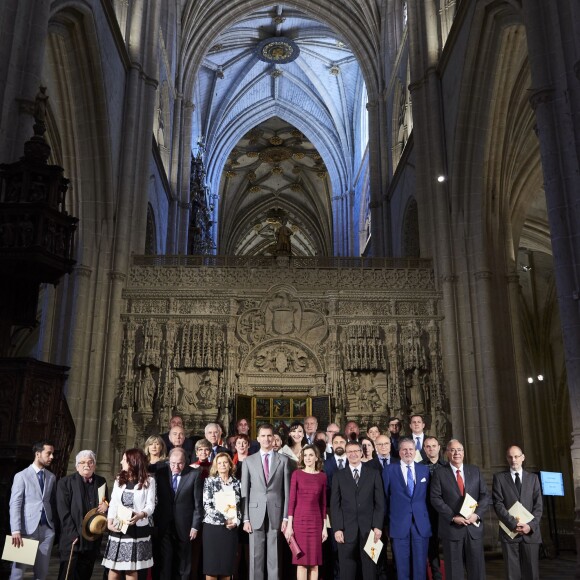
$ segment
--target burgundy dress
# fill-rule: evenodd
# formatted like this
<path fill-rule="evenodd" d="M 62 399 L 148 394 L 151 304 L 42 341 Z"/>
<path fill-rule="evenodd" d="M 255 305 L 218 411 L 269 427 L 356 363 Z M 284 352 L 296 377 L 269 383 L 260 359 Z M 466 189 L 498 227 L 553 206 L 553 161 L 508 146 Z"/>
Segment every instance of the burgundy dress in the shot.
<path fill-rule="evenodd" d="M 322 531 L 323 523 L 326 517 L 326 474 L 322 472 L 313 474 L 297 470 L 292 473 L 288 515 L 293 517 L 293 529 L 296 542 L 305 554 L 298 559 L 292 556 L 292 564 L 306 566 L 322 565 Z"/>

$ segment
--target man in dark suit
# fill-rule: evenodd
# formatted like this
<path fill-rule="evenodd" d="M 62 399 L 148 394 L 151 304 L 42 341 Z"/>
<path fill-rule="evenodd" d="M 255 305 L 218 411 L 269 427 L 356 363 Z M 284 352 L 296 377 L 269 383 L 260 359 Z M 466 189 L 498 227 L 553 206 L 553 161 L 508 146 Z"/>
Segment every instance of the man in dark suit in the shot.
<path fill-rule="evenodd" d="M 394 458 L 399 458 L 398 445 L 401 434 L 402 423 L 400 419 L 396 417 L 389 417 L 388 427 L 391 443 L 391 456 Z"/>
<path fill-rule="evenodd" d="M 464 559 L 466 563 L 467 577 L 471 580 L 485 580 L 485 570 L 482 517 L 489 506 L 490 499 L 484 479 L 476 466 L 464 464 L 464 448 L 460 441 L 453 439 L 447 443 L 447 454 L 450 463 L 434 471 L 431 483 L 431 503 L 439 515 L 439 535 L 442 540 L 446 575 L 447 580 L 464 580 Z M 478 503 L 476 509 L 468 518 L 459 514 L 467 493 Z"/>
<path fill-rule="evenodd" d="M 60 567 L 58 579 L 63 580 L 67 577 L 67 570 L 72 546 L 74 545 L 68 578 L 72 580 L 90 580 L 92 575 L 95 561 L 99 554 L 102 536 L 96 536 L 93 541 L 82 536 L 83 519 L 90 510 L 96 509 L 98 513 L 106 514 L 108 507 L 106 499 L 108 496 L 105 478 L 95 474 L 96 462 L 96 457 L 94 452 L 90 450 L 81 450 L 75 458 L 76 472 L 63 478 L 58 482 L 56 497 L 58 515 L 60 520 L 61 528 L 59 543 Z M 99 499 L 99 489 L 105 485 L 103 495 Z"/>
<path fill-rule="evenodd" d="M 389 532 L 393 542 L 393 547 L 397 568 L 397 576 L 399 580 L 406 580 L 412 578 L 416 580 L 424 580 L 426 576 L 426 563 L 429 537 L 431 536 L 431 527 L 427 507 L 427 493 L 429 482 L 429 468 L 414 461 L 416 451 L 414 441 L 409 438 L 402 438 L 399 447 L 400 463 L 390 465 L 384 478 L 385 496 L 389 505 Z"/>
<path fill-rule="evenodd" d="M 184 449 L 176 448 L 169 453 L 169 465 L 156 471 L 157 504 L 154 514 L 154 521 L 158 528 L 158 548 L 154 557 L 156 563 L 154 569 L 161 579 L 171 579 L 188 580 L 190 575 L 192 550 L 191 545 L 202 525 L 203 509 L 202 499 L 203 483 L 199 476 L 200 470 L 187 467 Z"/>
<path fill-rule="evenodd" d="M 33 444 L 34 460 L 30 466 L 15 475 L 12 487 L 9 505 L 12 545 L 19 548 L 23 547 L 23 539 L 33 539 L 39 542 L 36 558 L 33 569 L 35 579 L 43 580 L 47 577 L 51 551 L 55 535 L 56 511 L 55 497 L 56 487 L 56 478 L 48 469 L 54 458 L 54 446 L 46 440 Z M 11 580 L 19 580 L 24 577 L 24 572 L 28 567 L 22 564 L 14 563 L 12 567 Z"/>
<path fill-rule="evenodd" d="M 381 537 L 384 517 L 384 494 L 381 476 L 379 471 L 362 463 L 362 446 L 357 441 L 350 441 L 345 445 L 349 464 L 347 468 L 335 472 L 332 483 L 331 500 L 331 520 L 339 555 L 341 580 L 354 580 L 357 576 L 357 569 L 360 569 L 365 580 L 377 579 L 377 566 L 363 548 L 372 530 L 375 543 Z"/>
<path fill-rule="evenodd" d="M 432 580 L 442 580 L 442 575 L 440 567 L 438 524 L 438 513 L 431 504 L 430 497 L 430 485 L 427 504 L 432 531 L 432 535 L 429 540 L 428 555 L 429 564 L 431 568 Z M 428 458 L 420 462 L 427 466 L 432 479 L 434 471 L 446 465 L 446 462 L 440 458 L 440 445 L 436 437 L 430 436 L 426 436 L 423 443 L 423 448 Z"/>
<path fill-rule="evenodd" d="M 492 494 L 494 509 L 500 521 L 511 531 L 517 534 L 513 540 L 500 526 L 500 535 L 505 568 L 507 577 L 511 580 L 538 580 L 539 576 L 538 560 L 539 556 L 539 548 L 542 541 L 540 527 L 540 522 L 543 507 L 540 483 L 537 475 L 527 471 L 522 468 L 525 456 L 521 448 L 517 446 L 512 446 L 507 449 L 506 456 L 510 469 L 504 472 L 494 474 L 493 479 Z M 535 517 L 528 523 L 519 522 L 507 512 L 518 501 Z"/>
<path fill-rule="evenodd" d="M 167 452 L 169 453 L 173 448 L 181 448 L 184 450 L 186 457 L 186 463 L 189 463 L 193 461 L 194 453 L 194 444 L 192 439 L 186 437 L 184 428 L 178 425 L 174 425 L 169 431 L 168 436 Z"/>
<path fill-rule="evenodd" d="M 210 454 L 209 461 L 212 462 L 215 457 L 220 453 L 224 452 L 231 456 L 231 452 L 225 447 L 219 444 L 221 433 L 221 427 L 216 423 L 208 423 L 206 426 L 204 431 L 205 437 L 211 444 L 212 450 Z"/>
<path fill-rule="evenodd" d="M 324 469 L 327 480 L 327 491 L 326 495 L 327 503 L 327 512 L 330 518 L 330 502 L 331 498 L 332 482 L 334 475 L 338 470 L 343 469 L 348 466 L 348 461 L 346 457 L 346 438 L 341 432 L 337 432 L 332 435 L 331 445 L 333 453 L 328 453 L 324 463 Z M 324 573 L 324 577 L 329 579 L 334 577 L 337 580 L 340 576 L 340 569 L 338 557 L 338 550 L 332 527 L 328 531 L 328 541 L 323 544 Z M 329 523 L 332 525 L 332 518 Z"/>
<path fill-rule="evenodd" d="M 425 423 L 422 415 L 417 414 L 410 416 L 409 427 L 411 432 L 409 436 L 414 441 L 417 454 L 415 458 L 420 461 L 427 459 L 423 446 L 424 440 L 426 436 L 424 432 L 425 427 Z M 422 459 L 419 460 L 419 454 Z"/>
<path fill-rule="evenodd" d="M 242 495 L 244 530 L 250 535 L 249 576 L 252 580 L 263 580 L 265 566 L 268 580 L 277 580 L 280 574 L 278 551 L 279 532 L 284 533 L 287 523 L 290 488 L 290 468 L 287 456 L 273 452 L 274 430 L 271 424 L 262 424 L 258 431 L 258 440 L 260 444 L 260 451 L 246 458 L 242 464 L 241 495 Z"/>

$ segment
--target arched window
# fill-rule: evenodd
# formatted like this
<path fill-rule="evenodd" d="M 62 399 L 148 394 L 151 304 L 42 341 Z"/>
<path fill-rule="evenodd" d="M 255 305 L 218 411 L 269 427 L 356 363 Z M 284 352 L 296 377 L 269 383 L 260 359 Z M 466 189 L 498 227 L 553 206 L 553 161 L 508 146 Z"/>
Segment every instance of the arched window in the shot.
<path fill-rule="evenodd" d="M 368 118 L 367 104 L 368 100 L 368 96 L 365 84 L 363 82 L 362 86 L 362 90 L 360 112 L 360 137 L 361 159 L 364 155 L 365 151 L 367 147 L 369 137 Z"/>
<path fill-rule="evenodd" d="M 145 246 L 144 253 L 147 255 L 155 255 L 157 251 L 156 229 L 154 212 L 151 204 L 148 204 L 147 214 L 146 233 Z"/>

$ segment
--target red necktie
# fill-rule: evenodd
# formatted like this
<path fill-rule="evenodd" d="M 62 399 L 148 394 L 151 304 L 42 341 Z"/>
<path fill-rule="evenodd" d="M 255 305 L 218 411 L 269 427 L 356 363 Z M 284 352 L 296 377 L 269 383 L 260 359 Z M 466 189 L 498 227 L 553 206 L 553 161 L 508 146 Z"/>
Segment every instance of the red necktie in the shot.
<path fill-rule="evenodd" d="M 457 482 L 459 489 L 461 495 L 463 496 L 465 493 L 464 483 L 460 470 L 456 471 Z"/>
<path fill-rule="evenodd" d="M 264 457 L 264 469 L 265 479 L 267 483 L 269 479 L 269 454 L 265 454 Z"/>

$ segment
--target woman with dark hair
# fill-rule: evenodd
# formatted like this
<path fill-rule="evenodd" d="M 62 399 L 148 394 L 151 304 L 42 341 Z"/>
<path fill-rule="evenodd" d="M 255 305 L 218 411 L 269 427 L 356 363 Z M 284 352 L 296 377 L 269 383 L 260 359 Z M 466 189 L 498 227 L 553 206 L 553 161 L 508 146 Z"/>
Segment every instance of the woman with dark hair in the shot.
<path fill-rule="evenodd" d="M 121 460 L 121 469 L 115 481 L 107 516 L 110 533 L 103 559 L 102 565 L 109 569 L 108 580 L 119 580 L 123 578 L 137 579 L 138 571 L 152 567 L 153 561 L 150 528 L 148 518 L 152 515 L 155 508 L 155 497 L 156 491 L 154 478 L 150 477 L 147 470 L 147 458 L 142 450 L 134 448 L 125 451 Z M 132 516 L 128 519 L 119 516 L 121 505 L 129 509 Z M 129 524 L 125 532 L 121 533 L 125 524 Z"/>
<path fill-rule="evenodd" d="M 368 427 L 367 432 L 367 436 L 371 439 L 373 443 L 375 443 L 377 438 L 381 435 L 381 431 L 377 424 L 373 423 Z"/>
<path fill-rule="evenodd" d="M 235 560 L 238 544 L 238 537 L 237 528 L 241 522 L 241 489 L 239 480 L 234 477 L 235 468 L 232 460 L 228 453 L 223 452 L 217 454 L 213 461 L 209 477 L 205 480 L 203 494 L 204 517 L 203 568 L 206 579 L 228 579 L 234 574 Z"/>
<path fill-rule="evenodd" d="M 327 538 L 327 531 L 325 523 L 326 513 L 326 492 L 327 480 L 326 475 L 322 470 L 323 463 L 317 447 L 313 445 L 306 445 L 301 451 L 297 469 L 292 475 L 288 508 L 288 521 L 285 536 L 289 542 L 293 535 L 303 554 L 299 559 L 293 555 L 292 563 L 297 566 L 297 580 L 315 580 L 318 576 L 318 566 L 322 564 L 322 544 Z"/>
<path fill-rule="evenodd" d="M 362 462 L 367 462 L 372 461 L 374 455 L 375 447 L 373 442 L 370 437 L 366 436 L 360 436 L 359 441 L 362 447 L 363 455 L 361 459 Z"/>
<path fill-rule="evenodd" d="M 148 461 L 148 469 L 149 473 L 154 473 L 159 468 L 165 465 L 166 456 L 166 447 L 165 443 L 160 435 L 150 435 L 147 439 L 144 445 L 144 452 Z"/>
<path fill-rule="evenodd" d="M 233 461 L 235 468 L 235 474 L 238 479 L 241 479 L 242 463 L 249 455 L 250 440 L 248 435 L 242 434 L 238 434 L 235 438 L 235 453 L 233 457 Z"/>
<path fill-rule="evenodd" d="M 279 453 L 285 455 L 291 459 L 293 468 L 295 468 L 299 458 L 300 452 L 307 442 L 303 425 L 301 422 L 295 422 L 290 425 L 288 437 L 286 445 L 279 450 Z"/>

